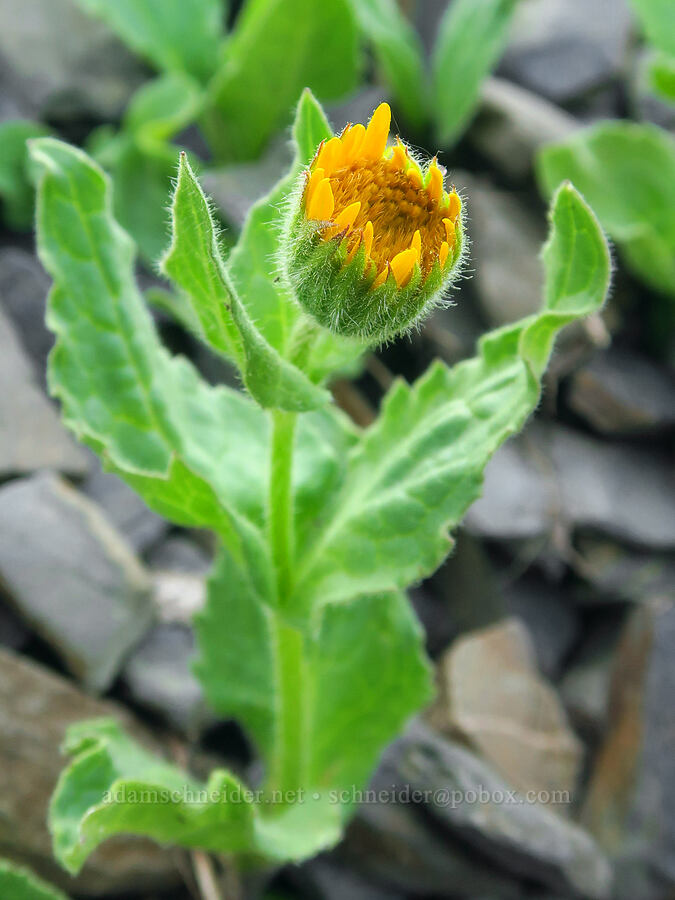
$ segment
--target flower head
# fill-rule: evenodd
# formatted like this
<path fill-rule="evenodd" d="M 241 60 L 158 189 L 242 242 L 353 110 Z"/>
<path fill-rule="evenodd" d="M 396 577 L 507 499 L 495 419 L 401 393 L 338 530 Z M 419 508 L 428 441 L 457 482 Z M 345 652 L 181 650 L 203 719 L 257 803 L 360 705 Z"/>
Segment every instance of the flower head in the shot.
<path fill-rule="evenodd" d="M 388 146 L 391 114 L 388 104 L 381 103 L 367 125 L 347 125 L 340 135 L 322 143 L 303 176 L 291 215 L 288 231 L 287 275 L 302 306 L 322 324 L 335 331 L 373 341 L 382 341 L 409 328 L 435 305 L 456 274 L 463 246 L 462 203 L 454 189 L 449 193 L 444 189 L 443 172 L 434 158 L 423 168 L 399 138 L 393 146 Z"/>

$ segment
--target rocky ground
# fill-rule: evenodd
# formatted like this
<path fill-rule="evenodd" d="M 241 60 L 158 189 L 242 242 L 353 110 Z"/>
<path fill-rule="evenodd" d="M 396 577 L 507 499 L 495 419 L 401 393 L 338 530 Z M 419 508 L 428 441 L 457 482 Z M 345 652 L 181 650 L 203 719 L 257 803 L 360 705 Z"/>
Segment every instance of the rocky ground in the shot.
<path fill-rule="evenodd" d="M 399 801 L 363 804 L 339 849 L 305 865 L 270 874 L 276 897 L 370 900 L 407 898 L 662 900 L 675 897 L 675 487 L 672 464 L 675 412 L 673 349 L 659 324 L 659 300 L 618 265 L 607 310 L 560 340 L 540 408 L 522 435 L 499 450 L 488 468 L 484 495 L 469 512 L 452 559 L 412 594 L 438 668 L 439 699 L 384 756 L 372 787 L 397 788 Z M 45 389 L 45 360 L 52 339 L 42 323 L 48 279 L 36 260 L 30 235 L 0 234 L 0 854 L 26 863 L 76 896 L 168 900 L 193 896 L 192 859 L 139 841 L 119 839 L 100 848 L 74 883 L 53 862 L 45 821 L 48 799 L 62 765 L 58 750 L 67 723 L 110 712 L 180 760 L 189 755 L 250 761 L 238 729 L 211 716 L 190 668 L 195 646 L 189 618 L 201 606 L 212 549 L 207 536 L 175 528 L 154 514 L 66 432 Z M 675 125 L 673 112 L 638 92 L 633 24 L 623 0 L 531 0 L 522 6 L 513 42 L 485 90 L 480 113 L 452 159 L 444 160 L 469 202 L 472 278 L 463 284 L 455 307 L 437 313 L 420 334 L 373 357 L 358 382 L 337 384 L 335 397 L 359 422 L 366 422 L 393 373 L 416 376 L 437 354 L 451 362 L 469 354 L 480 332 L 531 312 L 540 303 L 539 249 L 545 233 L 545 210 L 532 179 L 532 157 L 538 147 L 598 118 L 626 116 Z M 65 0 L 22 0 L 0 0 L 0 120 L 20 115 L 45 119 L 70 140 L 81 140 L 93 123 L 117 118 L 145 71 L 103 28 L 85 19 Z M 207 184 L 228 221 L 236 228 L 251 201 L 256 179 L 215 173 Z M 444 805 L 405 802 L 405 789 L 490 792 L 487 801 Z M 442 2 L 421 0 L 417 19 L 425 40 L 433 33 Z M 214 378 L 218 367 L 171 325 L 166 331 Z M 545 802 L 508 801 L 512 790 L 535 792 Z M 368 113 L 380 92 L 368 91 L 353 102 Z M 333 113 L 335 122 L 348 118 L 344 106 Z M 249 894 L 255 896 L 260 879 L 250 877 Z"/>

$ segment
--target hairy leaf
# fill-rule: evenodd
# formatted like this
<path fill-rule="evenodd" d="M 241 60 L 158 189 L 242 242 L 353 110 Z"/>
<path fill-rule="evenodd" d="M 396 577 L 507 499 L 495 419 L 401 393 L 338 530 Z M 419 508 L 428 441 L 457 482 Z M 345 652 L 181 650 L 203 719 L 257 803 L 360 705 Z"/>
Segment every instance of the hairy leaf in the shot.
<path fill-rule="evenodd" d="M 171 246 L 162 262 L 163 269 L 190 298 L 207 340 L 217 350 L 235 359 L 241 370 L 245 384 L 253 396 L 262 406 L 301 411 L 323 405 L 328 399 L 328 395 L 309 381 L 302 371 L 283 358 L 267 341 L 257 328 L 240 299 L 220 254 L 215 225 L 206 199 L 183 153 L 180 164 L 178 179 L 172 205 L 173 238 Z"/>
<path fill-rule="evenodd" d="M 207 784 L 200 783 L 183 771 L 148 752 L 126 736 L 114 719 L 101 719 L 78 723 L 69 728 L 64 749 L 73 759 L 60 777 L 50 804 L 49 825 L 53 839 L 55 857 L 72 873 L 77 873 L 90 853 L 101 843 L 115 834 L 126 833 L 147 836 L 160 843 L 202 848 L 218 852 L 250 852 L 254 843 L 254 808 L 245 796 L 246 788 L 233 776 L 222 770 L 213 771 Z"/>
<path fill-rule="evenodd" d="M 224 34 L 225 0 L 76 0 L 84 10 L 103 19 L 130 47 L 161 70 L 186 73 L 203 82 L 208 81 L 217 66 Z"/>
<path fill-rule="evenodd" d="M 432 573 L 452 546 L 447 532 L 458 523 L 470 503 L 480 495 L 484 468 L 496 448 L 520 427 L 538 403 L 541 377 L 558 328 L 601 307 L 608 287 L 610 267 L 607 247 L 591 210 L 570 184 L 561 188 L 553 202 L 551 235 L 545 249 L 546 293 L 544 308 L 539 314 L 485 336 L 480 343 L 478 356 L 451 369 L 438 361 L 412 386 L 398 380 L 384 399 L 381 415 L 350 452 L 344 487 L 319 521 L 310 523 L 307 538 L 299 547 L 294 608 L 301 610 L 320 603 L 344 601 L 361 594 L 400 589 Z"/>
<path fill-rule="evenodd" d="M 128 480 L 155 510 L 180 523 L 215 529 L 239 551 L 256 555 L 262 572 L 267 571 L 261 535 L 265 497 L 264 479 L 259 478 L 267 459 L 268 423 L 259 407 L 237 392 L 204 384 L 186 359 L 170 357 L 161 344 L 133 277 L 133 244 L 111 215 L 110 185 L 102 170 L 80 150 L 46 137 L 32 143 L 32 156 L 41 173 L 38 194 L 38 249 L 44 265 L 55 281 L 49 300 L 48 324 L 57 337 L 48 368 L 50 389 L 62 402 L 64 419 L 77 435 L 102 455 L 106 464 Z"/>
<path fill-rule="evenodd" d="M 297 101 L 305 85 L 324 99 L 334 99 L 344 95 L 355 87 L 359 60 L 357 26 L 348 0 L 247 0 L 227 49 L 225 62 L 216 77 L 212 93 L 213 110 L 205 119 L 207 134 L 215 154 L 226 160 L 249 159 L 258 155 L 274 132 L 288 123 L 288 112 Z"/>
<path fill-rule="evenodd" d="M 428 111 L 424 62 L 424 52 L 418 34 L 403 14 L 395 0 L 351 0 L 359 23 L 364 34 L 372 43 L 376 59 L 386 82 L 391 86 L 397 104 L 405 118 L 412 126 L 419 128 L 425 123 Z"/>
<path fill-rule="evenodd" d="M 47 134 L 49 130 L 40 124 L 26 120 L 10 120 L 0 124 L 0 203 L 3 219 L 11 229 L 21 230 L 30 228 L 34 217 L 34 190 L 28 170 L 27 140 Z"/>
<path fill-rule="evenodd" d="M 297 785 L 311 794 L 316 793 L 330 801 L 329 791 L 347 791 L 351 797 L 363 786 L 384 747 L 408 719 L 431 695 L 430 671 L 424 656 L 421 630 L 405 596 L 394 593 L 361 598 L 353 604 L 324 605 L 310 631 L 295 633 L 250 585 L 248 574 L 223 554 L 210 580 L 207 605 L 196 621 L 201 655 L 196 669 L 211 704 L 220 715 L 240 721 L 251 736 L 268 766 L 268 776 L 273 787 L 284 757 L 283 728 L 289 712 L 284 703 L 302 711 L 302 744 L 289 762 L 297 768 Z M 302 646 L 298 667 L 302 675 L 293 692 L 284 692 L 284 674 L 278 670 L 283 652 L 281 645 L 291 633 Z"/>
<path fill-rule="evenodd" d="M 68 900 L 65 894 L 53 886 L 48 884 L 26 869 L 15 865 L 6 860 L 0 858 L 0 896 L 6 900 Z"/>
<path fill-rule="evenodd" d="M 664 131 L 655 126 L 621 122 L 599 124 L 576 134 L 567 141 L 545 147 L 539 154 L 537 161 L 537 173 L 543 192 L 550 196 L 564 178 L 571 180 L 591 204 L 604 228 L 620 246 L 627 263 L 640 278 L 657 290 L 675 296 L 675 140 Z"/>
<path fill-rule="evenodd" d="M 335 373 L 352 370 L 363 351 L 359 343 L 332 334 L 324 329 L 312 327 L 293 300 L 290 292 L 280 279 L 278 269 L 279 247 L 284 216 L 290 193 L 294 190 L 303 168 L 308 165 L 320 143 L 333 135 L 321 106 L 309 90 L 304 90 L 298 105 L 293 131 L 296 155 L 290 174 L 252 208 L 242 230 L 241 235 L 228 260 L 228 270 L 252 320 L 257 324 L 266 340 L 284 356 L 294 351 L 302 353 L 302 367 L 312 381 L 319 383 Z"/>
<path fill-rule="evenodd" d="M 512 15 L 518 0 L 455 0 L 447 9 L 441 22 L 432 58 L 433 80 L 433 97 L 437 136 L 445 145 L 455 142 L 468 123 L 478 103 L 482 82 L 496 64 L 506 44 Z"/>

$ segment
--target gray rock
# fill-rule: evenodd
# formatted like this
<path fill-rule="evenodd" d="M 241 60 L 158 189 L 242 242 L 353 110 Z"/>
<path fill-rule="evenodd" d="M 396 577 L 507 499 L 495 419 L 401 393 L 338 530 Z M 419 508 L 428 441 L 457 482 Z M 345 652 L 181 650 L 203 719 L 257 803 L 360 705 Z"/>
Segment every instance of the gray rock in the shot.
<path fill-rule="evenodd" d="M 675 479 L 670 464 L 654 450 L 608 444 L 562 427 L 555 427 L 548 432 L 552 460 L 557 473 L 558 488 L 562 517 L 576 527 L 591 528 L 634 544 L 666 550 L 675 547 Z"/>
<path fill-rule="evenodd" d="M 568 402 L 571 408 L 599 432 L 611 435 L 653 434 L 670 431 L 675 427 L 675 377 L 666 370 L 660 369 L 651 362 L 628 351 L 611 349 L 604 353 L 595 355 L 592 360 L 573 375 L 568 396 Z"/>
<path fill-rule="evenodd" d="M 582 759 L 582 747 L 570 727 L 559 699 L 553 688 L 538 674 L 532 643 L 524 625 L 517 619 L 509 619 L 492 626 L 464 635 L 455 641 L 441 658 L 438 669 L 439 695 L 429 714 L 437 729 L 451 735 L 459 736 L 477 750 L 515 787 L 524 792 L 575 795 Z"/>
<path fill-rule="evenodd" d="M 552 531 L 557 502 L 555 482 L 550 461 L 533 440 L 531 429 L 524 434 L 511 439 L 498 450 L 487 466 L 482 496 L 470 508 L 463 523 L 470 533 L 482 537 L 497 539 L 522 539 L 538 537 Z"/>
<path fill-rule="evenodd" d="M 171 536 L 153 549 L 148 556 L 155 592 L 154 598 L 159 621 L 131 653 L 122 669 L 122 679 L 132 699 L 158 714 L 173 727 L 193 738 L 216 720 L 208 708 L 199 682 L 193 673 L 192 666 L 197 650 L 191 623 L 194 613 L 203 606 L 205 595 L 205 577 L 211 562 L 207 554 L 191 540 L 181 536 Z"/>
<path fill-rule="evenodd" d="M 629 823 L 631 832 L 640 834 L 644 842 L 646 856 L 653 870 L 675 890 L 675 713 L 673 709 L 675 688 L 675 593 L 668 603 L 654 610 L 653 640 L 646 677 L 643 707 L 643 740 L 639 762 L 639 776 Z"/>
<path fill-rule="evenodd" d="M 566 895 L 588 898 L 608 897 L 611 875 L 607 861 L 595 842 L 584 830 L 557 814 L 558 805 L 552 801 L 549 808 L 516 792 L 493 771 L 488 764 L 455 742 L 443 739 L 419 723 L 385 753 L 374 787 L 382 784 L 397 793 L 419 791 L 422 797 L 430 798 L 424 805 L 425 812 L 472 854 L 477 870 L 508 873 L 513 880 L 522 878 Z M 402 805 L 402 816 L 411 819 L 415 808 Z M 375 804 L 366 807 L 365 814 L 370 816 Z M 495 896 L 510 896 L 496 890 Z M 463 894 L 458 885 L 455 894 Z"/>
<path fill-rule="evenodd" d="M 29 641 L 30 633 L 25 625 L 16 614 L 4 601 L 1 589 L 0 592 L 0 645 L 15 650 L 19 650 Z"/>
<path fill-rule="evenodd" d="M 29 116 L 38 118 L 63 119 L 86 117 L 107 120 L 116 118 L 122 111 L 133 92 L 147 76 L 144 67 L 104 25 L 83 13 L 72 0 L 0 0 L 0 58 L 8 75 L 2 91 L 13 97 Z"/>
<path fill-rule="evenodd" d="M 41 468 L 51 468 L 76 476 L 84 475 L 88 468 L 86 455 L 75 443 L 61 423 L 56 410 L 35 383 L 32 367 L 24 352 L 9 320 L 0 307 L 0 383 L 2 387 L 0 394 L 0 479 L 16 474 L 30 473 Z"/>
<path fill-rule="evenodd" d="M 377 85 L 375 86 L 367 86 L 359 90 L 343 101 L 328 104 L 326 109 L 328 120 L 338 132 L 348 123 L 367 122 L 375 109 L 382 101 L 392 101 L 385 87 Z M 397 127 L 395 122 L 392 129 L 395 133 Z"/>
<path fill-rule="evenodd" d="M 205 576 L 210 569 L 212 560 L 209 554 L 193 541 L 186 537 L 175 535 L 171 535 L 148 552 L 147 561 L 150 568 L 159 570 L 189 573 Z"/>
<path fill-rule="evenodd" d="M 422 39 L 423 44 L 428 54 L 432 51 L 436 41 L 441 20 L 448 5 L 448 0 L 420 0 L 413 4 L 414 12 L 414 23 Z"/>
<path fill-rule="evenodd" d="M 443 833 L 420 806 L 409 801 L 404 779 L 393 765 L 384 760 L 368 788 L 389 800 L 362 802 L 354 820 L 350 823 L 342 847 L 341 856 L 367 878 L 387 886 L 390 890 L 412 895 L 448 898 L 494 896 L 504 900 L 518 900 L 522 896 L 518 884 L 499 868 L 493 868 L 482 853 L 477 853 L 450 833 Z"/>
<path fill-rule="evenodd" d="M 503 619 L 508 613 L 508 608 L 490 560 L 481 543 L 463 530 L 459 531 L 452 554 L 433 577 L 434 593 L 440 593 L 444 602 L 440 605 L 436 599 L 437 615 L 431 619 L 422 621 L 432 629 L 427 638 L 435 651 L 443 649 L 457 635 L 483 627 Z"/>
<path fill-rule="evenodd" d="M 157 624 L 133 651 L 127 660 L 122 671 L 122 679 L 132 698 L 138 703 L 159 714 L 174 728 L 193 736 L 214 720 L 208 711 L 201 687 L 192 670 L 192 664 L 196 655 L 195 639 L 191 627 L 175 622 Z"/>
<path fill-rule="evenodd" d="M 558 679 L 563 663 L 575 643 L 581 628 L 579 613 L 570 602 L 566 591 L 535 573 L 530 571 L 525 577 L 505 586 L 503 590 L 509 612 L 525 624 L 532 638 L 538 666 L 542 673 L 549 679 Z"/>
<path fill-rule="evenodd" d="M 146 632 L 153 615 L 150 580 L 127 544 L 96 505 L 51 474 L 10 483 L 0 491 L 0 577 L 6 586 L 13 605 L 38 634 L 56 650 L 70 671 L 92 690 L 103 690 L 111 684 L 128 652 Z"/>
<path fill-rule="evenodd" d="M 575 118 L 531 91 L 500 78 L 490 78 L 483 85 L 481 109 L 468 134 L 469 141 L 501 171 L 511 178 L 522 180 L 530 179 L 535 155 L 542 145 L 563 140 L 581 126 Z"/>
<path fill-rule="evenodd" d="M 206 194 L 211 197 L 226 221 L 238 228 L 241 227 L 252 205 L 269 191 L 289 169 L 292 161 L 292 155 L 287 141 L 275 141 L 271 149 L 261 159 L 254 162 L 237 164 L 205 172 L 200 179 Z"/>
<path fill-rule="evenodd" d="M 511 31 L 511 39 L 498 71 L 507 78 L 558 103 L 566 103 L 603 85 L 621 74 L 631 33 L 632 23 L 628 5 L 619 0 L 531 0 L 517 6 Z"/>
<path fill-rule="evenodd" d="M 625 624 L 623 610 L 620 615 L 612 614 L 605 615 L 591 627 L 587 626 L 583 641 L 568 666 L 560 685 L 560 694 L 571 719 L 579 729 L 596 741 L 604 734 L 609 723 L 611 681 L 616 652 Z"/>
<path fill-rule="evenodd" d="M 520 539 L 587 529 L 639 546 L 656 550 L 669 550 L 675 546 L 675 479 L 666 459 L 656 449 L 610 444 L 562 426 L 533 422 L 525 432 L 499 449 L 486 468 L 483 495 L 468 511 L 464 524 L 470 532 L 479 536 L 501 539 Z"/>
<path fill-rule="evenodd" d="M 116 475 L 101 471 L 100 464 L 96 464 L 95 469 L 82 485 L 82 492 L 101 507 L 110 521 L 123 535 L 136 552 L 142 554 L 160 540 L 167 533 L 169 525 L 162 517 L 150 510 L 138 494 Z"/>
<path fill-rule="evenodd" d="M 35 373 L 40 383 L 44 384 L 47 356 L 54 342 L 53 336 L 44 323 L 46 298 L 51 282 L 35 255 L 17 247 L 5 247 L 0 250 L 0 296 L 3 308 L 10 318 L 18 333 L 22 345 L 33 363 Z"/>
<path fill-rule="evenodd" d="M 633 896 L 654 900 L 672 896 L 675 885 L 675 755 L 672 750 L 675 725 L 671 701 L 675 690 L 675 657 L 672 650 L 675 639 L 675 598 L 671 597 L 667 603 L 637 608 L 617 650 L 611 689 L 611 720 L 605 741 L 596 757 L 583 812 L 584 820 L 608 851 L 617 858 L 619 872 L 638 893 L 632 895 L 622 887 L 617 895 L 622 898 Z"/>
<path fill-rule="evenodd" d="M 155 597 L 155 602 L 160 619 L 165 622 L 178 622 L 184 624 L 190 624 L 195 614 L 203 608 L 206 597 L 206 582 L 203 576 L 188 572 L 165 570 L 155 570 L 152 575 Z"/>
<path fill-rule="evenodd" d="M 614 542 L 600 538 L 583 537 L 578 540 L 577 552 L 571 560 L 575 570 L 592 585 L 592 590 L 578 595 L 579 601 L 591 605 L 619 600 L 634 602 L 660 604 L 675 594 L 675 560 L 672 554 L 656 554 L 629 550 Z"/>
<path fill-rule="evenodd" d="M 452 177 L 461 193 L 467 193 L 472 265 L 474 269 L 472 288 L 476 291 L 482 310 L 490 325 L 496 326 L 515 321 L 538 310 L 541 304 L 543 273 L 539 258 L 541 245 L 546 237 L 544 220 L 530 213 L 515 193 L 498 190 L 482 179 L 477 179 L 463 172 L 455 172 Z"/>
<path fill-rule="evenodd" d="M 404 894 L 394 891 L 389 887 L 377 884 L 363 877 L 357 872 L 326 856 L 321 856 L 290 872 L 293 879 L 313 896 L 320 897 L 324 900 L 381 900 L 404 900 Z"/>
<path fill-rule="evenodd" d="M 0 649 L 0 855 L 28 864 L 41 876 L 57 884 L 72 895 L 97 897 L 165 888 L 181 883 L 172 852 L 147 841 L 126 836 L 105 843 L 93 853 L 76 879 L 70 878 L 54 859 L 51 839 L 46 825 L 48 804 L 64 762 L 60 749 L 68 726 L 80 720 L 108 716 L 117 717 L 128 731 L 151 748 L 158 748 L 151 734 L 118 705 L 97 700 L 85 695 L 68 681 L 6 650 Z"/>

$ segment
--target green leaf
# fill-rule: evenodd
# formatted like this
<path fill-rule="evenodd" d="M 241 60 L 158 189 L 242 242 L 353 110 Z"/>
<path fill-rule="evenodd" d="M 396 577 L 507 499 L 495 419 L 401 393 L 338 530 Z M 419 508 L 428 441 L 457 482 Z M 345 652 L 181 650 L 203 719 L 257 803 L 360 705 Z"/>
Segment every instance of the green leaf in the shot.
<path fill-rule="evenodd" d="M 34 215 L 34 190 L 28 170 L 27 140 L 47 134 L 49 130 L 38 123 L 25 120 L 10 120 L 0 124 L 0 200 L 2 208 L 2 217 L 10 228 L 18 230 L 30 229 Z"/>
<path fill-rule="evenodd" d="M 518 0 L 455 0 L 447 9 L 441 22 L 432 58 L 433 84 L 433 96 L 437 137 L 443 144 L 451 144 L 458 139 L 471 118 L 478 103 L 482 82 L 496 64 L 506 46 L 512 15 Z"/>
<path fill-rule="evenodd" d="M 0 859 L 0 896 L 8 900 L 69 900 L 64 893 L 40 879 L 27 869 L 15 865 L 4 859 Z"/>
<path fill-rule="evenodd" d="M 66 424 L 104 458 L 105 463 L 138 490 L 152 508 L 178 523 L 215 529 L 231 546 L 231 551 L 254 560 L 263 578 L 270 568 L 262 537 L 266 488 L 259 477 L 266 464 L 269 438 L 267 418 L 255 404 L 234 390 L 208 387 L 185 359 L 170 357 L 162 345 L 133 278 L 133 243 L 112 217 L 109 179 L 81 150 L 45 137 L 31 143 L 31 154 L 41 174 L 38 191 L 38 246 L 40 258 L 55 282 L 49 300 L 47 321 L 57 340 L 50 357 L 48 375 L 51 392 L 61 400 Z"/>
<path fill-rule="evenodd" d="M 655 126 L 621 122 L 608 122 L 583 130 L 564 142 L 547 146 L 540 151 L 537 161 L 537 176 L 543 192 L 550 196 L 564 178 L 571 180 L 591 204 L 604 228 L 619 245 L 628 266 L 644 281 L 658 291 L 675 296 L 675 140 L 664 131 Z"/>
<path fill-rule="evenodd" d="M 207 784 L 200 783 L 183 771 L 148 752 L 126 736 L 114 720 L 100 719 L 78 723 L 68 729 L 64 750 L 74 758 L 60 777 L 50 804 L 49 825 L 53 837 L 54 855 L 73 875 L 79 871 L 89 854 L 106 839 L 122 832 L 149 837 L 160 843 L 202 848 L 216 852 L 250 852 L 254 842 L 254 807 L 246 799 L 246 788 L 233 776 L 222 770 L 213 771 Z"/>
<path fill-rule="evenodd" d="M 149 268 L 153 267 L 166 246 L 168 238 L 168 214 L 166 208 L 175 177 L 177 148 L 161 143 L 147 144 L 142 148 L 133 135 L 123 132 L 105 140 L 97 134 L 94 156 L 112 176 L 115 187 L 113 200 L 115 216 L 123 227 L 130 233 L 138 247 L 141 257 Z"/>
<path fill-rule="evenodd" d="M 204 93 L 198 82 L 183 73 L 170 72 L 159 76 L 140 87 L 131 99 L 124 118 L 124 128 L 133 136 L 140 147 L 152 147 L 158 144 L 163 144 L 194 121 L 200 113 L 204 102 Z"/>
<path fill-rule="evenodd" d="M 212 90 L 212 109 L 205 119 L 206 133 L 215 155 L 229 161 L 250 159 L 258 156 L 272 135 L 288 123 L 291 111 L 306 85 L 323 99 L 334 99 L 345 95 L 356 86 L 359 61 L 358 31 L 349 0 L 247 0 L 237 22 L 236 29 L 227 46 L 226 59 L 215 79 Z"/>
<path fill-rule="evenodd" d="M 195 312 L 210 343 L 215 349 L 235 359 L 241 370 L 245 384 L 252 395 L 262 406 L 301 411 L 322 405 L 329 400 L 327 393 L 313 385 L 302 371 L 283 358 L 266 340 L 255 325 L 241 301 L 232 280 L 223 263 L 218 245 L 217 234 L 208 203 L 183 153 L 180 164 L 178 179 L 172 205 L 173 234 L 172 243 L 162 262 L 163 271 L 191 298 Z"/>
<path fill-rule="evenodd" d="M 650 43 L 655 47 L 671 57 L 675 57 L 675 27 L 673 23 L 673 8 L 671 0 L 630 0 L 631 5 Z"/>
<path fill-rule="evenodd" d="M 166 314 L 188 332 L 208 345 L 207 339 L 200 321 L 189 298 L 182 293 L 172 291 L 162 287 L 154 286 L 145 291 L 145 299 L 149 306 Z"/>
<path fill-rule="evenodd" d="M 298 349 L 303 355 L 302 367 L 313 382 L 319 383 L 336 372 L 352 370 L 364 350 L 359 343 L 333 335 L 325 329 L 312 326 L 295 303 L 289 290 L 279 278 L 278 263 L 283 219 L 289 198 L 305 166 L 309 164 L 320 143 L 332 137 L 332 131 L 320 105 L 309 90 L 304 90 L 298 105 L 293 129 L 296 157 L 290 172 L 270 193 L 253 206 L 244 225 L 239 240 L 229 256 L 227 265 L 233 281 L 251 318 L 258 326 L 265 339 L 284 356 Z"/>
<path fill-rule="evenodd" d="M 350 451 L 344 485 L 321 515 L 305 524 L 307 539 L 299 543 L 296 589 L 291 607 L 299 613 L 317 604 L 344 601 L 358 595 L 400 589 L 432 573 L 452 547 L 448 534 L 480 493 L 485 465 L 498 446 L 519 428 L 538 403 L 541 377 L 557 330 L 565 324 L 597 310 L 603 303 L 609 282 L 610 265 L 607 247 L 593 214 L 572 186 L 564 185 L 553 203 L 551 235 L 545 249 L 546 297 L 542 312 L 482 338 L 478 356 L 451 369 L 437 361 L 412 387 L 399 379 L 385 397 L 380 417 Z"/>
<path fill-rule="evenodd" d="M 301 664 L 306 677 L 301 686 L 306 695 L 307 723 L 299 763 L 300 779 L 293 797 L 279 796 L 267 788 L 253 794 L 227 772 L 213 771 L 206 786 L 157 758 L 130 740 L 113 720 L 96 720 L 71 726 L 64 749 L 74 758 L 60 777 L 50 807 L 49 822 L 57 858 L 70 872 L 77 872 L 94 848 L 118 832 L 144 835 L 157 841 L 219 852 L 253 853 L 280 859 L 301 860 L 338 841 L 344 818 L 373 766 L 382 747 L 430 695 L 430 669 L 424 658 L 421 629 L 403 595 L 364 598 L 353 610 L 343 606 L 324 608 L 315 635 L 305 643 Z M 264 603 L 247 567 L 240 566 L 225 552 L 211 580 L 208 607 L 197 623 L 204 653 L 198 670 L 217 709 L 225 715 L 237 715 L 268 754 L 272 771 L 278 750 L 280 705 L 272 678 L 277 643 L 285 628 Z M 306 703 L 296 692 L 286 697 L 286 704 Z M 346 791 L 348 799 L 334 797 L 334 791 Z"/>
<path fill-rule="evenodd" d="M 668 56 L 665 54 L 656 54 L 649 64 L 649 77 L 652 88 L 658 93 L 667 99 L 675 103 L 675 56 Z"/>
<path fill-rule="evenodd" d="M 226 555 L 222 556 L 209 582 L 207 605 L 196 621 L 201 656 L 196 669 L 210 702 L 220 715 L 240 721 L 255 742 L 268 767 L 268 785 L 277 786 L 278 768 L 284 757 L 284 725 L 288 715 L 302 715 L 302 743 L 289 761 L 296 775 L 296 787 L 329 803 L 315 809 L 315 828 L 326 817 L 326 833 L 334 843 L 340 822 L 348 813 L 356 792 L 363 787 L 382 749 L 431 695 L 430 669 L 424 655 L 421 629 L 404 595 L 394 593 L 365 597 L 349 605 L 324 605 L 312 628 L 303 634 L 290 629 L 249 585 L 247 572 L 238 569 Z M 300 675 L 290 691 L 283 668 L 284 654 L 290 640 L 300 647 L 295 669 Z M 334 820 L 336 802 L 329 792 L 346 791 L 349 797 Z M 328 845 L 326 837 L 314 849 Z"/>
<path fill-rule="evenodd" d="M 223 0 L 76 0 L 85 11 L 102 19 L 135 51 L 161 70 L 188 74 L 205 84 L 216 70 L 224 35 L 225 8 Z"/>
<path fill-rule="evenodd" d="M 395 0 L 351 0 L 357 18 L 364 34 L 372 43 L 377 63 L 382 72 L 386 83 L 390 85 L 397 105 L 407 122 L 418 129 L 424 125 L 428 116 L 426 75 L 424 64 L 424 52 L 417 32 L 403 14 Z"/>

